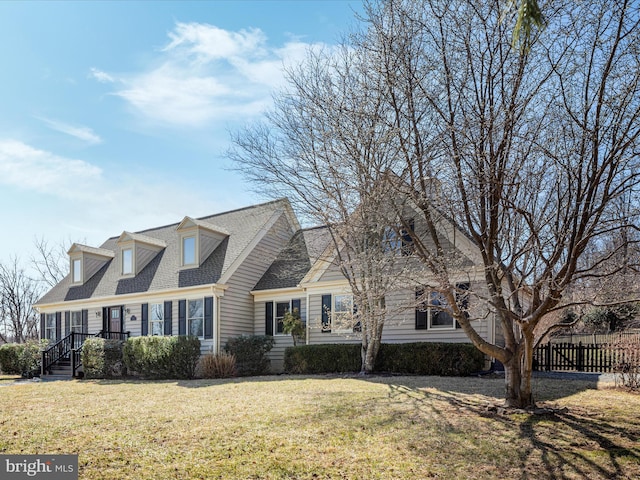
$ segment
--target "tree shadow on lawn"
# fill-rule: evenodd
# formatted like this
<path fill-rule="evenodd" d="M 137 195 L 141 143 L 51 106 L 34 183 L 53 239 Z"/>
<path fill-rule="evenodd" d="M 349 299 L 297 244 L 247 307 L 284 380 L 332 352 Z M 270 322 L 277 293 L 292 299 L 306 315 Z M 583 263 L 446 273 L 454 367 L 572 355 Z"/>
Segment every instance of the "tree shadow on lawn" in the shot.
<path fill-rule="evenodd" d="M 389 398 L 391 402 L 411 406 L 410 410 L 397 410 L 385 423 L 399 422 L 401 417 L 421 418 L 426 427 L 434 422 L 445 430 L 463 432 L 473 435 L 495 440 L 494 452 L 499 455 L 500 445 L 514 449 L 518 457 L 522 473 L 520 478 L 567 478 L 577 474 L 584 478 L 636 478 L 640 473 L 640 420 L 635 418 L 621 419 L 619 423 L 613 424 L 601 415 L 591 413 L 579 407 L 551 411 L 540 414 L 508 412 L 501 414 L 487 408 L 487 403 L 477 395 L 486 395 L 475 388 L 460 388 L 459 383 L 454 391 L 441 389 L 446 380 L 442 377 L 442 384 L 434 383 L 431 377 L 421 380 L 411 379 L 410 385 L 406 385 L 402 377 L 396 383 L 383 381 L 389 388 Z M 519 445 L 515 445 L 500 436 L 511 432 L 523 442 Z M 471 421 L 460 420 L 469 417 L 490 419 L 490 423 Z M 637 465 L 635 472 L 626 471 L 621 459 L 628 464 Z M 582 389 L 572 386 L 576 393 Z"/>

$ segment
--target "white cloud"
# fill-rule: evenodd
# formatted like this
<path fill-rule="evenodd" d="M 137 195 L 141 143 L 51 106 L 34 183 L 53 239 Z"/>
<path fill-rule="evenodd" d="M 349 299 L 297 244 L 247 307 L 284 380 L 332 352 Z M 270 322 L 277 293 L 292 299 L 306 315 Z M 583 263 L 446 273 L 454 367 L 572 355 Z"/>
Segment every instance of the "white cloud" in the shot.
<path fill-rule="evenodd" d="M 48 125 L 52 129 L 76 138 L 92 145 L 102 143 L 101 137 L 95 133 L 91 128 L 84 126 L 77 126 L 62 122 L 58 120 L 41 117 L 35 117 Z"/>
<path fill-rule="evenodd" d="M 37 149 L 18 141 L 9 139 L 10 140 L 0 140 L 0 183 L 17 187 L 24 190 L 30 190 L 42 193 L 50 193 L 68 197 L 75 197 L 84 189 L 91 190 L 96 180 L 101 178 L 102 172 L 100 168 L 83 161 L 65 158 L 42 150 Z"/>
<path fill-rule="evenodd" d="M 294 39 L 277 47 L 269 46 L 267 36 L 260 29 L 245 29 L 233 32 L 212 25 L 196 23 L 177 23 L 172 31 L 168 33 L 169 43 L 159 51 L 156 67 L 146 71 L 125 73 L 115 77 L 96 68 L 91 70 L 91 75 L 99 81 L 119 84 L 118 89 L 113 94 L 125 100 L 133 110 L 148 122 L 180 127 L 201 128 L 210 127 L 214 124 L 243 119 L 261 114 L 271 103 L 272 90 L 284 83 L 283 65 L 301 61 L 308 49 L 322 47 Z"/>
<path fill-rule="evenodd" d="M 111 83 L 115 82 L 115 78 L 105 72 L 95 68 L 91 68 L 90 71 L 90 77 L 92 77 L 102 83 Z"/>

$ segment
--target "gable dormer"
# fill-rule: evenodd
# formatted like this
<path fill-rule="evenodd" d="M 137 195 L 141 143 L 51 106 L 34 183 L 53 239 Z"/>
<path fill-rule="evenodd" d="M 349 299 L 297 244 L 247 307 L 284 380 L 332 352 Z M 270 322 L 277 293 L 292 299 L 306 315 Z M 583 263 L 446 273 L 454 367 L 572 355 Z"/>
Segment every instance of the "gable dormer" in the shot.
<path fill-rule="evenodd" d="M 120 257 L 119 261 L 120 275 L 124 277 L 135 276 L 161 251 L 167 246 L 164 241 L 144 235 L 124 231 L 120 236 L 117 241 Z"/>
<path fill-rule="evenodd" d="M 114 252 L 105 249 L 92 247 L 76 243 L 74 243 L 67 252 L 70 260 L 70 269 L 72 284 L 77 285 L 81 285 L 87 281 L 106 264 L 114 258 Z"/>
<path fill-rule="evenodd" d="M 180 268 L 195 268 L 200 266 L 223 240 L 230 234 L 226 229 L 204 221 L 191 218 L 186 216 L 176 229 L 179 236 L 180 246 Z"/>

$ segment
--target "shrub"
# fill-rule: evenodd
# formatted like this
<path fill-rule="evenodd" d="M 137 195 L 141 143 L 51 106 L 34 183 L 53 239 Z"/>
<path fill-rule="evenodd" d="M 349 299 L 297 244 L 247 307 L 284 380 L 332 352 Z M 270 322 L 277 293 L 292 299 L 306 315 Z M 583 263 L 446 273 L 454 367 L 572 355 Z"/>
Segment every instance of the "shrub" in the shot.
<path fill-rule="evenodd" d="M 119 340 L 92 337 L 85 340 L 82 349 L 82 362 L 84 373 L 84 377 L 89 379 L 94 378 L 120 378 L 126 374 L 125 365 L 123 361 L 123 341 Z"/>
<path fill-rule="evenodd" d="M 158 336 L 131 337 L 124 343 L 123 358 L 129 372 L 147 378 L 161 379 L 178 378 L 194 378 L 196 367 L 200 354 L 200 342 L 197 337 L 187 336 L 162 337 Z"/>
<path fill-rule="evenodd" d="M 204 378 L 228 378 L 234 376 L 236 373 L 236 360 L 234 355 L 226 352 L 222 352 L 216 354 L 210 353 L 201 357 L 198 367 L 198 376 Z"/>
<path fill-rule="evenodd" d="M 283 324 L 283 333 L 290 334 L 292 338 L 294 346 L 297 346 L 298 341 L 304 338 L 305 332 L 305 328 L 304 324 L 301 319 L 299 311 L 297 308 L 293 308 L 293 312 L 286 311 L 282 320 Z"/>
<path fill-rule="evenodd" d="M 382 344 L 376 362 L 376 370 L 386 372 L 422 375 L 455 376 L 466 376 L 481 370 L 484 365 L 484 354 L 473 345 L 469 343 L 444 343 L 418 342 L 416 343 L 394 344 Z"/>
<path fill-rule="evenodd" d="M 238 337 L 229 338 L 226 343 L 224 350 L 229 353 L 235 356 L 238 375 L 242 376 L 259 375 L 269 373 L 270 367 L 270 361 L 266 354 L 273 348 L 275 342 L 272 336 L 247 335 L 243 335 Z"/>
<path fill-rule="evenodd" d="M 375 371 L 406 374 L 452 376 L 465 376 L 482 369 L 484 364 L 484 355 L 471 344 L 421 342 L 405 344 L 382 344 L 375 365 Z M 356 372 L 361 370 L 361 346 L 357 344 L 343 344 L 335 345 L 326 344 L 322 345 L 309 345 L 297 347 L 288 347 L 285 351 L 284 369 L 288 373 L 327 373 Z"/>
<path fill-rule="evenodd" d="M 328 373 L 359 372 L 361 368 L 361 344 L 322 344 L 320 345 L 307 345 L 295 347 L 288 347 L 285 349 L 284 368 L 285 372 L 290 373 L 303 373 L 307 374 Z"/>
<path fill-rule="evenodd" d="M 40 369 L 41 362 L 42 350 L 48 344 L 48 340 L 42 341 L 31 341 L 21 344 L 7 344 L 0 346 L 0 371 L 6 374 L 21 375 L 30 378 L 33 374 L 37 374 Z"/>
<path fill-rule="evenodd" d="M 613 354 L 615 355 L 615 360 L 613 366 L 613 370 L 615 377 L 616 386 L 622 387 L 633 390 L 640 390 L 640 343 L 637 339 L 622 337 L 611 345 Z"/>

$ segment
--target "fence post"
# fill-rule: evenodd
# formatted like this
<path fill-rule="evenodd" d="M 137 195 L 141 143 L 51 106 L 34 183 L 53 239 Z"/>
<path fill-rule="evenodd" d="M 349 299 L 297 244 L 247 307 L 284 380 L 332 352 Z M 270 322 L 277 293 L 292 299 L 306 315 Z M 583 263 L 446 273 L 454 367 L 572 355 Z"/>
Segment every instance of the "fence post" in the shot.
<path fill-rule="evenodd" d="M 545 351 L 546 349 L 545 362 L 545 370 L 547 371 L 551 371 L 551 342 L 549 341 L 546 346 Z"/>
<path fill-rule="evenodd" d="M 577 371 L 583 371 L 584 369 L 584 348 L 582 344 L 582 342 L 579 342 L 577 350 L 577 355 L 576 361 L 577 359 L 577 366 L 576 364 Z"/>

